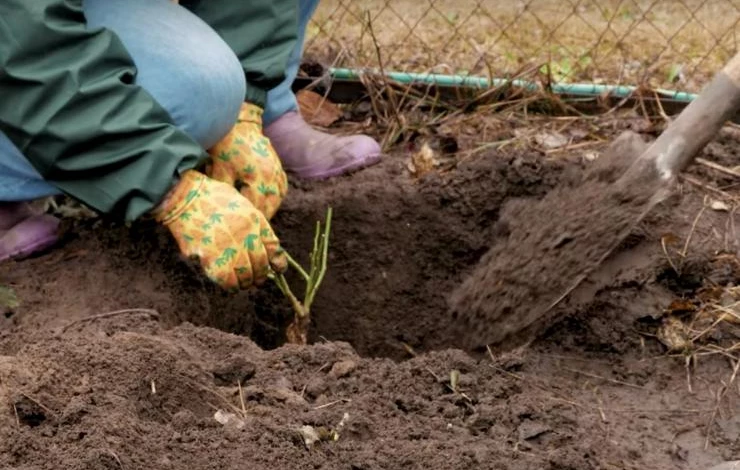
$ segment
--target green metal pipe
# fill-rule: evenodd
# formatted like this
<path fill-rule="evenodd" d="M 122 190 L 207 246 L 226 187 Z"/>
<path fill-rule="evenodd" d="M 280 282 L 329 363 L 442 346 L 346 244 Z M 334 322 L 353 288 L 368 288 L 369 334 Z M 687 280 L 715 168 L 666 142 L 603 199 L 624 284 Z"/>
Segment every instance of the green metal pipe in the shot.
<path fill-rule="evenodd" d="M 485 88 L 494 87 L 509 83 L 515 86 L 536 91 L 539 87 L 536 83 L 522 80 L 510 80 L 499 78 L 489 79 L 484 77 L 453 75 L 408 73 L 404 72 L 386 72 L 386 76 L 394 81 L 405 84 L 412 84 L 416 83 L 443 86 L 458 87 Z M 577 83 L 571 84 L 560 83 L 551 85 L 552 91 L 556 94 L 594 97 L 596 96 L 609 95 L 619 98 L 628 98 L 638 88 L 633 86 L 588 84 L 584 83 Z M 688 103 L 696 99 L 697 95 L 692 93 L 660 89 L 655 91 L 667 99 Z M 329 73 L 333 78 L 351 80 L 359 78 L 363 71 L 358 69 L 338 68 L 330 68 Z M 376 70 L 371 71 L 375 74 L 380 72 Z"/>

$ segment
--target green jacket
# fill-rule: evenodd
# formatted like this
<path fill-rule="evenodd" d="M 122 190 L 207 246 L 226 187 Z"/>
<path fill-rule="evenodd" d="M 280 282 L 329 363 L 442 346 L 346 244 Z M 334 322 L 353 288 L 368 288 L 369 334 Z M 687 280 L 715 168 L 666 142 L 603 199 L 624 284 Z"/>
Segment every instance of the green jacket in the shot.
<path fill-rule="evenodd" d="M 20 150 L 45 179 L 65 193 L 101 212 L 129 220 L 142 216 L 155 206 L 172 186 L 178 174 L 197 166 L 207 158 L 205 151 L 191 138 L 174 126 L 168 113 L 142 88 L 133 84 L 137 72 L 131 57 L 118 37 L 110 30 L 87 30 L 80 0 L 1 0 L 0 5 L 0 128 Z M 199 16 L 223 37 L 240 59 L 247 79 L 247 100 L 263 106 L 267 92 L 282 81 L 288 58 L 295 44 L 297 31 L 297 0 L 191 0 L 180 2 Z"/>

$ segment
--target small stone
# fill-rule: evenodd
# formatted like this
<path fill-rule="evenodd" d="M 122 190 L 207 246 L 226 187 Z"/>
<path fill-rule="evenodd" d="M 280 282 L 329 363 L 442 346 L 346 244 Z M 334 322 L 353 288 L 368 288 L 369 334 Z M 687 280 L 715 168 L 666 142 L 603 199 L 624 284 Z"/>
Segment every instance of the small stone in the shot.
<path fill-rule="evenodd" d="M 217 386 L 234 386 L 239 383 L 243 384 L 254 376 L 256 372 L 256 365 L 239 355 L 233 355 L 223 362 L 217 365 L 212 371 L 215 382 Z"/>
<path fill-rule="evenodd" d="M 329 373 L 330 376 L 336 379 L 343 378 L 348 376 L 356 369 L 357 365 L 355 361 L 349 360 L 343 360 L 335 363 L 332 367 Z"/>
<path fill-rule="evenodd" d="M 321 440 L 318 431 L 313 426 L 305 425 L 297 429 L 303 440 L 306 447 L 310 447 Z"/>
<path fill-rule="evenodd" d="M 519 427 L 519 436 L 521 441 L 530 440 L 536 438 L 542 435 L 551 431 L 551 428 L 544 424 L 529 420 L 525 420 Z"/>
<path fill-rule="evenodd" d="M 274 388 L 267 391 L 269 397 L 279 403 L 284 403 L 288 405 L 295 406 L 303 406 L 307 404 L 304 398 L 297 393 L 292 390 L 284 388 Z"/>
<path fill-rule="evenodd" d="M 193 412 L 187 409 L 183 409 L 174 414 L 172 418 L 172 424 L 173 428 L 181 431 L 195 426 L 197 422 L 197 418 Z"/>
<path fill-rule="evenodd" d="M 242 429 L 246 425 L 245 421 L 233 413 L 227 412 L 223 410 L 219 410 L 214 414 L 214 418 L 216 421 L 224 426 L 231 427 L 238 429 Z"/>
<path fill-rule="evenodd" d="M 329 386 L 323 378 L 317 376 L 310 379 L 305 388 L 305 393 L 309 398 L 314 399 L 326 393 L 329 388 Z"/>

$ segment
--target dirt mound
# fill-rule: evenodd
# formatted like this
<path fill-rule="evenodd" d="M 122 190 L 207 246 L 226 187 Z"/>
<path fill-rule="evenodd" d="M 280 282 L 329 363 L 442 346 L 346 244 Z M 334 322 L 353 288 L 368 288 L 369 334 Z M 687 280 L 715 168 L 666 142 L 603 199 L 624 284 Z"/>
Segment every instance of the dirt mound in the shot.
<path fill-rule="evenodd" d="M 190 264 L 181 259 L 164 232 L 144 223 L 128 228 L 98 220 L 75 222 L 63 245 L 52 253 L 22 262 L 0 265 L 0 282 L 16 289 L 22 305 L 0 317 L 0 468 L 15 469 L 106 469 L 243 468 L 432 469 L 505 468 L 515 469 L 692 468 L 740 457 L 739 422 L 732 412 L 739 398 L 729 392 L 718 406 L 716 393 L 733 372 L 721 354 L 708 354 L 688 373 L 683 360 L 666 355 L 657 333 L 670 302 L 694 299 L 705 289 L 736 284 L 740 274 L 727 250 L 738 250 L 730 224 L 733 213 L 708 211 L 697 220 L 703 197 L 688 191 L 656 213 L 602 269 L 576 308 L 530 348 L 504 354 L 473 356 L 455 349 L 461 340 L 450 327 L 446 298 L 495 241 L 503 206 L 514 199 L 542 197 L 558 184 L 578 180 L 584 163 L 546 160 L 542 156 L 490 154 L 464 163 L 455 171 L 414 180 L 405 173 L 403 156 L 392 157 L 380 166 L 337 181 L 294 187 L 274 225 L 287 248 L 305 263 L 316 221 L 330 204 L 335 208 L 329 270 L 314 307 L 313 346 L 281 346 L 282 331 L 291 313 L 286 302 L 273 287 L 230 296 L 205 283 Z M 673 261 L 664 254 L 659 240 L 670 233 L 681 247 L 691 232 L 685 258 Z M 311 431 L 321 440 L 307 447 L 305 440 Z"/>
<path fill-rule="evenodd" d="M 265 353 L 244 339 L 186 325 L 164 333 L 151 324 L 149 333 L 122 331 L 101 335 L 86 329 L 87 335 L 71 334 L 46 338 L 44 342 L 24 348 L 16 358 L 4 362 L 2 380 L 13 390 L 24 390 L 8 398 L 16 414 L 3 414 L 0 462 L 4 468 L 66 468 L 70 469 L 127 468 L 314 468 L 488 468 L 493 463 L 516 456 L 516 468 L 533 468 L 540 462 L 539 452 L 587 435 L 588 429 L 579 428 L 575 411 L 549 416 L 512 381 L 503 379 L 501 364 L 481 364 L 456 351 L 437 353 L 399 365 L 387 360 L 360 359 L 348 346 L 336 343 L 300 349 L 291 347 Z M 547 457 L 553 468 L 595 468 L 602 452 L 594 442 L 573 453 L 565 448 Z M 307 449 L 300 431 L 303 426 L 339 431 L 339 439 Z M 446 386 L 443 380 L 453 368 L 461 373 L 457 393 Z M 235 416 L 238 422 L 224 426 L 213 418 L 218 409 Z M 629 451 L 611 447 L 611 456 L 626 460 Z M 238 383 L 243 382 L 241 391 L 245 412 L 241 411 Z M 516 360 L 503 367 L 517 368 Z"/>
<path fill-rule="evenodd" d="M 618 360 L 605 366 L 585 357 L 552 357 L 548 355 L 513 355 L 479 361 L 455 350 L 427 354 L 400 364 L 384 359 L 361 359 L 347 344 L 335 343 L 262 351 L 247 339 L 185 324 L 167 332 L 143 318 L 133 332 L 130 324 L 106 324 L 106 334 L 93 327 L 45 337 L 1 362 L 2 401 L 9 404 L 0 417 L 0 466 L 11 469 L 196 468 L 423 468 L 438 469 L 505 468 L 598 469 L 608 463 L 620 468 L 675 468 L 685 459 L 698 463 L 716 454 L 699 451 L 701 439 L 688 424 L 702 425 L 697 412 L 708 405 L 685 391 L 681 367 Z M 306 447 L 304 426 L 338 432 L 338 437 Z M 720 439 L 730 439 L 736 422 L 724 420 Z M 225 426 L 214 418 L 218 411 L 235 418 Z M 736 456 L 740 449 L 729 447 L 724 456 Z M 453 370 L 460 373 L 453 389 L 450 379 Z M 711 366 L 702 375 L 721 372 Z M 573 383 L 591 384 L 580 391 Z"/>

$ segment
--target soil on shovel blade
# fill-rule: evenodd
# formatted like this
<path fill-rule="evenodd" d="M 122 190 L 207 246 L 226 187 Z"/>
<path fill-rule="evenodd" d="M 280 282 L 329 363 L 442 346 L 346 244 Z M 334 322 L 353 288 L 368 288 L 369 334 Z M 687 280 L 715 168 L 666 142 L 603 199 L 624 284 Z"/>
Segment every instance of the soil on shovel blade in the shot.
<path fill-rule="evenodd" d="M 14 288 L 21 305 L 0 315 L 0 469 L 355 469 L 697 469 L 740 457 L 740 418 L 735 415 L 740 398 L 727 354 L 704 354 L 689 368 L 680 352 L 667 350 L 666 319 L 683 324 L 712 291 L 731 295 L 740 277 L 733 212 L 703 208 L 705 195 L 687 187 L 657 208 L 595 275 L 601 283 L 528 348 L 488 355 L 461 351 L 463 340 L 450 322 L 448 297 L 507 228 L 495 222 L 527 201 L 539 200 L 558 185 L 578 180 L 587 164 L 579 158 L 555 160 L 536 154 L 492 153 L 462 162 L 456 170 L 415 179 L 406 172 L 405 155 L 392 155 L 377 167 L 329 182 L 295 185 L 273 224 L 286 249 L 306 264 L 315 225 L 330 204 L 334 211 L 328 273 L 314 304 L 310 346 L 282 345 L 282 330 L 290 319 L 290 307 L 273 286 L 230 296 L 207 284 L 162 231 L 144 223 L 126 227 L 100 220 L 68 220 L 65 241 L 55 250 L 32 259 L 0 265 L 0 284 Z M 727 165 L 736 157 L 737 141 L 719 139 L 704 152 L 707 159 Z M 724 345 L 738 330 L 718 329 L 703 339 L 709 344 Z M 717 175 L 695 169 L 702 178 Z M 289 279 L 300 293 L 299 279 Z"/>
<path fill-rule="evenodd" d="M 653 166 L 649 164 L 644 172 L 623 182 L 619 179 L 630 166 L 649 147 L 637 133 L 625 133 L 611 145 L 607 152 L 578 180 L 563 182 L 536 203 L 529 201 L 513 205 L 499 220 L 500 234 L 468 278 L 451 295 L 451 307 L 463 344 L 469 348 L 492 346 L 506 349 L 523 344 L 542 330 L 563 310 L 559 304 L 580 282 L 592 270 L 628 235 L 648 211 L 661 183 Z"/>

